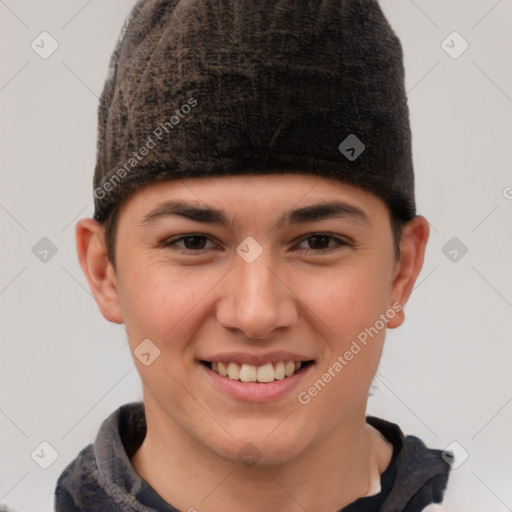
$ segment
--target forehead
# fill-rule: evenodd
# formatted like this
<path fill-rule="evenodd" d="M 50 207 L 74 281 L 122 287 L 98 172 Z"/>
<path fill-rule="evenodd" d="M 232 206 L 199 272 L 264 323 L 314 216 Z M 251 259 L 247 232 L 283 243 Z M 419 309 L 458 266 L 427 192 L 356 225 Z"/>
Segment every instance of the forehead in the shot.
<path fill-rule="evenodd" d="M 229 219 L 248 218 L 271 219 L 284 221 L 283 213 L 313 205 L 329 203 L 339 203 L 333 207 L 339 209 L 341 214 L 346 213 L 355 220 L 357 216 L 369 218 L 382 216 L 387 219 L 387 207 L 382 199 L 372 193 L 341 181 L 303 173 L 295 173 L 283 174 L 275 173 L 262 175 L 235 175 L 192 178 L 164 181 L 150 184 L 142 187 L 129 197 L 123 209 L 133 221 L 138 223 L 149 218 L 158 207 L 165 209 L 166 204 L 179 202 L 188 204 L 201 208 L 212 208 L 221 211 L 221 217 L 216 218 L 219 224 L 232 224 Z M 344 204 L 347 211 L 342 212 Z M 358 215 L 357 209 L 364 214 Z M 300 219 L 300 213 L 294 217 Z"/>

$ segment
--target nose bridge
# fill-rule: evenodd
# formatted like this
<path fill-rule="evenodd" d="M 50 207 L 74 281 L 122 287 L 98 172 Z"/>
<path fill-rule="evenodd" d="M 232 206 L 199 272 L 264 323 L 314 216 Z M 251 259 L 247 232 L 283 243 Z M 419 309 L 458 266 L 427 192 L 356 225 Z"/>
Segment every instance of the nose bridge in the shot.
<path fill-rule="evenodd" d="M 254 238 L 249 236 L 244 239 L 239 245 L 236 250 L 237 256 L 235 260 L 235 273 L 238 280 L 238 284 L 242 287 L 251 295 L 257 295 L 263 293 L 269 293 L 268 287 L 272 287 L 274 274 L 270 270 L 275 264 L 273 252 L 270 246 L 262 241 L 262 236 L 258 236 L 259 242 Z"/>
<path fill-rule="evenodd" d="M 269 303 L 275 301 L 277 292 L 275 280 L 275 274 L 271 271 L 273 260 L 270 251 L 266 251 L 266 255 L 261 255 L 254 261 L 250 263 L 242 260 L 237 262 L 237 287 L 240 291 L 240 296 L 244 298 L 247 306 L 252 305 L 252 302 L 263 303 Z"/>
<path fill-rule="evenodd" d="M 250 240 L 246 246 L 242 243 L 237 249 L 237 254 L 225 294 L 223 305 L 218 311 L 218 319 L 225 327 L 236 328 L 244 332 L 245 336 L 252 338 L 263 338 L 269 336 L 276 328 L 288 325 L 293 321 L 293 306 L 286 292 L 286 288 L 280 281 L 276 275 L 276 264 L 271 250 L 256 247 L 255 243 Z"/>

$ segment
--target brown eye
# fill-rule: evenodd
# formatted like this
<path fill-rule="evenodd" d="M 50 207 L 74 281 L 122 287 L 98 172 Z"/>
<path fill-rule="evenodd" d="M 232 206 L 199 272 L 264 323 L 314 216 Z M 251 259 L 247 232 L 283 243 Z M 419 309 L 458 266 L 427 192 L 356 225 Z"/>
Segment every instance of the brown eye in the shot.
<path fill-rule="evenodd" d="M 314 233 L 316 234 L 311 235 L 304 239 L 301 243 L 308 242 L 309 248 L 313 251 L 305 251 L 308 253 L 322 253 L 331 252 L 338 249 L 339 247 L 349 245 L 347 242 L 331 235 L 319 233 Z M 329 245 L 330 240 L 334 240 L 336 242 L 332 245 Z"/>
<path fill-rule="evenodd" d="M 318 250 L 324 249 L 328 247 L 329 247 L 329 239 L 333 237 L 331 237 L 324 235 L 315 236 L 317 235 L 310 237 L 306 240 L 309 242 L 310 248 Z"/>
<path fill-rule="evenodd" d="M 165 241 L 162 244 L 163 247 L 168 247 L 180 249 L 185 249 L 181 252 L 198 252 L 209 248 L 204 245 L 209 241 L 208 237 L 201 235 L 189 235 Z M 179 243 L 183 243 L 183 245 L 178 245 Z M 212 244 L 214 248 L 214 244 L 212 243 Z"/>
<path fill-rule="evenodd" d="M 188 236 L 190 237 L 186 237 L 182 238 L 185 248 L 188 249 L 195 250 L 204 249 L 205 243 L 206 238 L 201 236 Z"/>

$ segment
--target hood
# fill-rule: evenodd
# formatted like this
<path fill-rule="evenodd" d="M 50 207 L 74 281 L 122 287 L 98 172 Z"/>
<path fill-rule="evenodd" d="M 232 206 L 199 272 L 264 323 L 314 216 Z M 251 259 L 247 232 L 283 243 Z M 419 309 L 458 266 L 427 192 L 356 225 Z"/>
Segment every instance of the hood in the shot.
<path fill-rule="evenodd" d="M 143 402 L 133 402 L 120 407 L 103 422 L 93 443 L 82 449 L 77 456 L 64 470 L 58 480 L 55 491 L 55 512 L 175 512 L 180 512 L 163 500 L 150 485 L 137 474 L 130 461 L 146 435 L 146 422 Z M 393 444 L 394 450 L 392 461 L 380 479 L 392 477 L 393 481 L 379 512 L 419 512 L 432 503 L 441 503 L 447 484 L 450 467 L 441 457 L 442 450 L 428 449 L 420 439 L 414 436 L 405 436 L 397 425 L 369 415 L 366 421 L 380 431 Z M 363 497 L 344 508 L 339 512 L 355 512 L 361 510 L 370 510 L 365 506 L 378 496 Z"/>

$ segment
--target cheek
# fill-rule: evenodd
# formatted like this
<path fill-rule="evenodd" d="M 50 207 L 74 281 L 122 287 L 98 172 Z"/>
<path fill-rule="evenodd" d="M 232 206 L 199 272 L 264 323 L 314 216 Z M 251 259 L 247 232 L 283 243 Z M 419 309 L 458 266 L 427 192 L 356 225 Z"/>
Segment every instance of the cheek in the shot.
<path fill-rule="evenodd" d="M 318 317 L 326 325 L 326 333 L 330 333 L 328 337 L 347 341 L 374 323 L 385 310 L 389 299 L 390 286 L 386 268 L 378 261 L 372 263 L 367 260 L 361 264 L 344 268 L 332 269 L 323 276 L 312 276 L 309 280 L 310 286 L 303 289 L 303 297 L 308 297 L 307 304 Z"/>
<path fill-rule="evenodd" d="M 319 374 L 308 385 L 317 387 L 311 391 L 323 397 L 316 401 L 316 406 L 326 412 L 336 410 L 343 416 L 345 407 L 349 408 L 360 399 L 365 397 L 378 366 L 385 336 L 386 324 L 380 316 L 386 313 L 388 305 L 390 288 L 387 268 L 380 258 L 361 258 L 361 262 L 356 264 L 332 270 L 323 276 L 310 277 L 310 287 L 301 289 L 303 294 L 309 298 L 305 302 L 319 320 L 316 324 L 322 335 L 325 346 L 319 368 Z M 319 375 L 322 382 L 318 382 Z"/>
<path fill-rule="evenodd" d="M 137 272 L 128 272 L 123 275 L 122 286 L 119 291 L 120 300 L 131 345 L 145 338 L 152 339 L 163 350 L 170 352 L 181 351 L 186 341 L 193 333 L 195 316 L 200 313 L 201 300 L 214 286 L 218 279 L 196 267 L 182 268 L 174 267 L 163 262 L 147 260 L 133 263 L 131 268 L 136 268 Z"/>

